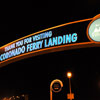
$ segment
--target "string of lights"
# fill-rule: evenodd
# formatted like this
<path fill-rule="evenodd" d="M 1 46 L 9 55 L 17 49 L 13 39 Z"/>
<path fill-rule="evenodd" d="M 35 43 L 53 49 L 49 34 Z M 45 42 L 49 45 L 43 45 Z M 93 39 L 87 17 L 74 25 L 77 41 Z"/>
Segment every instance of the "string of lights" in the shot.
<path fill-rule="evenodd" d="M 28 95 L 27 95 L 21 94 L 23 95 L 17 96 L 8 97 L 4 97 L 0 100 L 28 100 Z"/>

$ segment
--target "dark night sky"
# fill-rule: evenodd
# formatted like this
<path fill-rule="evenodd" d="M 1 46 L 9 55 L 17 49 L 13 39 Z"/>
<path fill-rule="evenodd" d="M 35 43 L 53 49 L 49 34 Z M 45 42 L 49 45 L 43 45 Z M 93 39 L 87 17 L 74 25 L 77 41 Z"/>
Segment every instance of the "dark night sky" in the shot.
<path fill-rule="evenodd" d="M 61 100 L 59 99 L 66 100 L 66 95 L 69 91 L 68 90 L 68 80 L 66 77 L 66 72 L 70 70 L 71 71 L 73 72 L 72 85 L 72 92 L 76 93 L 75 94 L 75 100 L 100 100 L 100 65 L 98 57 L 100 57 L 100 48 L 94 47 L 92 48 L 88 48 L 73 50 L 58 52 L 47 54 L 29 58 L 10 64 L 0 69 L 0 96 L 6 96 L 19 95 L 25 93 L 29 95 L 31 100 L 35 99 L 36 100 L 44 99 L 45 100 L 49 100 L 49 85 L 52 80 L 57 78 L 62 80 L 64 83 L 64 87 L 61 93 L 62 94 L 54 94 L 54 96 L 55 100 Z M 39 2 L 41 1 L 26 3 L 28 2 L 18 3 L 18 2 L 11 4 L 6 3 L 5 5 L 1 7 L 1 14 L 0 33 L 0 46 L 22 37 L 30 34 L 50 27 L 69 22 L 88 18 L 91 18 L 100 13 L 100 1 L 94 0 L 96 1 L 90 0 L 82 0 L 84 1 L 80 1 L 60 2 L 61 1 L 53 2 L 55 1 Z"/>

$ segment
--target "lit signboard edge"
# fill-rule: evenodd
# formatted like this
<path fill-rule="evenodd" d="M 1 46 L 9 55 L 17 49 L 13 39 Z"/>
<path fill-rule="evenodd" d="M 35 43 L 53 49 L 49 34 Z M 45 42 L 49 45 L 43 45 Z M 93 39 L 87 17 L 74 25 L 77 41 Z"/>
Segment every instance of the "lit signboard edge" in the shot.
<path fill-rule="evenodd" d="M 58 51 L 67 50 L 81 48 L 87 47 L 100 46 L 99 44 L 98 46 L 98 43 L 93 42 L 95 41 L 89 41 L 91 42 L 77 43 L 64 45 L 58 46 L 47 48 L 45 48 L 43 49 L 30 52 L 20 55 L 10 58 L 4 61 L 0 62 L 0 67 L 2 67 L 13 62 L 18 61 L 22 59 L 23 59 L 34 56 L 38 55 L 43 54 L 54 52 Z M 56 26 L 43 30 L 32 34 L 26 36 L 16 40 L 1 47 L 0 48 L 1 49 L 13 43 L 25 38 L 29 37 L 33 35 L 39 34 L 39 33 L 53 29 L 64 26 L 76 23 L 87 21 L 93 20 L 95 18 L 88 18 L 90 19 L 85 19 L 77 21 L 71 22 Z"/>
<path fill-rule="evenodd" d="M 93 46 L 98 47 L 100 46 L 100 45 L 96 44 L 93 42 L 86 42 L 84 43 L 78 43 L 66 45 L 58 46 L 56 47 L 52 47 L 40 50 L 34 51 L 27 53 L 17 56 L 16 56 L 12 58 L 10 58 L 4 61 L 0 62 L 0 67 L 2 67 L 6 65 L 14 62 L 17 61 L 27 58 L 34 56 L 45 54 L 55 52 L 67 50 L 68 50 L 72 49 L 70 50 L 75 49 L 82 48 L 95 47 Z"/>
<path fill-rule="evenodd" d="M 36 32 L 31 34 L 18 39 L 7 44 L 1 47 L 0 48 L 1 49 L 9 45 L 14 43 L 23 39 L 31 36 L 34 35 L 41 33 L 45 31 L 46 31 L 57 28 L 68 25 L 77 23 L 81 22 L 88 21 L 92 20 L 94 18 L 87 18 L 89 19 L 85 19 L 71 22 L 59 25 L 49 28 Z"/>

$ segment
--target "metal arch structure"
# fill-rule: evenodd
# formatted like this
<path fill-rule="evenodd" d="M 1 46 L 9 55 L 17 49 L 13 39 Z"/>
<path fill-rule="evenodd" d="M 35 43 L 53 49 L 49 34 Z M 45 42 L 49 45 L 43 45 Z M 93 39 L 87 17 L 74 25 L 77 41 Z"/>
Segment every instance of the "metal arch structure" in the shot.
<path fill-rule="evenodd" d="M 96 42 L 91 39 L 88 34 L 89 27 L 93 21 L 97 19 L 98 18 L 100 18 L 100 15 L 98 15 L 92 18 L 85 19 L 76 21 L 63 24 L 49 28 L 38 32 L 34 33 L 31 34 L 16 40 L 1 47 L 0 48 L 0 67 L 2 67 L 6 65 L 20 60 L 23 59 L 30 57 L 44 54 L 49 53 L 60 51 L 67 50 L 82 48 L 93 47 L 100 47 L 100 42 Z M 78 40 L 76 42 L 70 43 L 72 42 L 66 43 L 63 42 L 65 42 L 64 39 L 62 44 L 60 44 L 60 45 L 56 43 L 55 44 L 57 45 L 49 45 L 48 47 L 44 46 L 44 44 L 43 45 L 42 43 L 41 48 L 39 48 L 32 50 L 26 52 L 26 50 L 20 54 L 11 56 L 10 52 L 14 50 L 22 47 L 23 45 L 25 48 L 25 49 L 29 47 L 27 46 L 32 46 L 34 42 L 35 43 L 39 42 L 39 40 L 43 42 L 43 44 L 45 39 L 46 42 L 45 43 L 50 39 L 50 42 L 52 38 L 57 37 L 61 37 L 59 36 L 64 35 L 63 37 L 67 36 L 66 35 L 66 32 L 68 37 L 69 33 L 76 33 L 74 32 L 78 33 L 77 36 L 78 34 Z M 48 32 L 51 31 L 52 31 L 52 36 L 47 38 L 43 39 L 35 40 L 36 41 L 31 40 L 31 41 L 25 44 L 24 43 L 24 41 L 23 44 L 22 45 L 16 46 L 17 43 L 24 40 L 29 38 L 33 39 L 33 37 L 39 35 L 39 34 Z M 76 32 L 79 30 L 74 29 L 74 25 L 76 28 L 76 26 L 81 28 L 83 27 L 86 29 L 84 30 L 83 28 L 82 32 L 85 38 L 82 39 L 82 34 L 80 32 Z M 6 50 L 9 46 L 13 45 L 13 43 L 15 47 L 11 48 L 7 50 Z M 86 27 L 79 24 L 82 23 L 86 23 Z M 29 48 L 32 49 L 32 47 Z"/>

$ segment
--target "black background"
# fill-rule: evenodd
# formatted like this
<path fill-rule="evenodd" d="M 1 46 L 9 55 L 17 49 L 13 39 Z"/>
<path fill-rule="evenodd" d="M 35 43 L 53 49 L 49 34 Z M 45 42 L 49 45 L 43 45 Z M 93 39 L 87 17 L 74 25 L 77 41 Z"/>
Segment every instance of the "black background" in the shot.
<path fill-rule="evenodd" d="M 24 94 L 24 93 L 29 95 L 29 99 L 31 100 L 35 99 L 38 100 L 42 99 L 47 100 L 49 100 L 49 86 L 51 81 L 57 78 L 62 80 L 64 84 L 64 88 L 63 88 L 62 92 L 61 92 L 57 94 L 54 93 L 54 100 L 61 100 L 59 99 L 65 100 L 67 99 L 66 94 L 69 93 L 68 86 L 68 80 L 66 77 L 66 73 L 67 71 L 71 71 L 73 72 L 73 76 L 71 80 L 72 84 L 72 92 L 75 93 L 75 100 L 91 100 L 100 99 L 100 66 L 99 62 L 100 52 L 99 54 L 100 48 L 94 47 L 92 48 L 88 48 L 73 50 L 58 52 L 42 55 L 39 56 L 26 59 L 8 65 L 0 69 L 0 97 L 7 96 L 19 95 Z M 99 0 L 85 0 L 83 1 L 65 1 L 67 2 L 62 1 L 62 2 L 58 1 L 54 2 L 55 1 L 50 1 L 24 2 L 7 2 L 1 3 L 1 12 L 0 35 L 0 46 L 22 37 L 41 30 L 54 26 L 65 23 L 83 19 L 90 18 L 91 18 L 100 13 L 100 4 Z"/>

